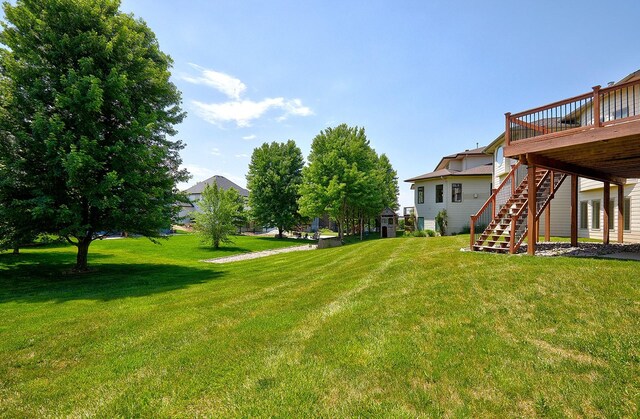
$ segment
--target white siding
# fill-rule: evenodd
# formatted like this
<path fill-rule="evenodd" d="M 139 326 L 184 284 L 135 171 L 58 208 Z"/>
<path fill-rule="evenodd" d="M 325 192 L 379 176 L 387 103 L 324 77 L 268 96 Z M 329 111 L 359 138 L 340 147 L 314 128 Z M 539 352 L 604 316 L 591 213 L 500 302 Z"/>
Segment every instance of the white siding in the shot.
<path fill-rule="evenodd" d="M 551 235 L 557 237 L 570 237 L 571 215 L 571 207 L 570 194 L 571 190 L 570 177 L 567 177 L 559 188 L 555 193 L 554 198 L 550 201 L 551 213 Z M 540 218 L 540 234 L 544 236 L 545 216 L 543 211 L 543 214 Z"/>
<path fill-rule="evenodd" d="M 449 177 L 448 181 L 449 183 L 448 193 L 445 193 L 445 201 L 447 201 L 448 227 L 448 234 L 461 232 L 464 228 L 469 226 L 470 222 L 470 216 L 476 213 L 487 200 L 490 196 L 491 180 L 491 176 L 475 177 Z M 462 202 L 451 202 L 451 183 L 462 183 Z"/>
<path fill-rule="evenodd" d="M 447 234 L 458 233 L 464 228 L 469 226 L 471 215 L 475 214 L 490 196 L 491 176 L 449 176 L 443 179 L 433 179 L 415 182 L 416 191 L 414 197 L 416 212 L 416 219 L 423 216 L 425 229 L 435 230 L 435 216 L 443 209 L 447 209 L 448 219 Z M 454 183 L 462 183 L 462 202 L 452 202 L 452 191 L 450 186 Z M 438 183 L 443 185 L 443 203 L 435 203 L 435 190 Z M 425 204 L 418 204 L 417 195 L 417 188 L 424 185 L 425 191 Z"/>
<path fill-rule="evenodd" d="M 601 185 L 600 189 L 591 189 L 579 192 L 579 201 L 588 201 L 588 229 L 579 229 L 579 237 L 585 237 L 597 239 L 602 239 L 603 235 L 603 228 L 605 228 L 603 218 L 604 206 L 609 205 L 603 201 L 603 190 Z M 640 242 L 640 185 L 635 183 L 625 185 L 624 196 L 631 199 L 631 231 L 624 231 L 624 242 Z M 617 215 L 617 186 L 611 186 L 610 199 L 614 201 L 615 209 L 613 214 L 611 214 L 614 220 L 614 229 L 610 231 L 610 241 L 614 243 L 617 239 L 617 228 L 618 224 Z M 592 219 L 592 200 L 600 200 L 601 204 L 600 213 L 600 229 L 593 229 L 591 221 Z"/>

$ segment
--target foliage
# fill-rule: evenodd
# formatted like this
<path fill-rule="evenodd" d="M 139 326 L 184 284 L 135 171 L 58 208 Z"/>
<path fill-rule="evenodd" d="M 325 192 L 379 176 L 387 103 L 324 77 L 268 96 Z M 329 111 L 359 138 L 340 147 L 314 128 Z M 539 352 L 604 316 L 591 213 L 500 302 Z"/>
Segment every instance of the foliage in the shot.
<path fill-rule="evenodd" d="M 468 245 L 468 236 L 396 240 L 372 240 L 328 250 L 290 253 L 256 260 L 210 266 L 201 259 L 299 241 L 238 236 L 232 250 L 203 247 L 193 235 L 179 235 L 155 245 L 142 238 L 98 241 L 92 248 L 100 275 L 64 275 L 75 254 L 70 246 L 24 249 L 22 256 L 0 254 L 0 370 L 2 381 L 0 417 L 60 417 L 77 416 L 114 417 L 252 416 L 323 417 L 532 417 L 536 416 L 637 417 L 640 380 L 638 361 L 640 284 L 637 264 L 606 259 L 514 257 L 458 251 Z M 488 268 L 499 263 L 501 270 Z"/>
<path fill-rule="evenodd" d="M 299 223 L 301 219 L 298 206 L 299 188 L 302 182 L 302 168 L 304 163 L 301 151 L 291 139 L 285 143 L 272 142 L 271 144 L 265 143 L 253 151 L 247 177 L 247 186 L 250 191 L 249 202 L 253 219 L 265 227 L 277 227 L 280 239 L 284 230 L 290 230 Z"/>
<path fill-rule="evenodd" d="M 414 212 L 412 212 L 409 217 L 405 226 L 405 229 L 409 231 L 417 230 L 417 223 L 416 216 Z"/>
<path fill-rule="evenodd" d="M 242 205 L 237 205 L 243 200 L 238 192 L 233 188 L 226 190 L 221 188 L 215 183 L 212 185 L 206 185 L 201 198 L 197 203 L 199 211 L 195 213 L 195 228 L 201 235 L 204 241 L 211 244 L 217 250 L 222 242 L 226 243 L 232 240 L 228 237 L 235 233 L 237 225 L 238 219 L 241 218 Z"/>
<path fill-rule="evenodd" d="M 486 226 L 487 225 L 479 224 L 475 224 L 474 229 L 476 234 L 481 233 L 485 230 Z M 471 230 L 470 226 L 471 225 L 467 224 L 461 229 L 460 234 L 469 234 Z"/>
<path fill-rule="evenodd" d="M 448 218 L 447 211 L 444 209 L 439 212 L 438 213 L 435 218 L 436 229 L 442 236 L 446 235 L 446 231 L 448 223 Z"/>
<path fill-rule="evenodd" d="M 76 270 L 86 270 L 89 245 L 105 231 L 124 231 L 154 237 L 159 236 L 159 229 L 170 225 L 177 198 L 176 183 L 187 179 L 187 173 L 179 169 L 181 142 L 168 139 L 176 133 L 173 126 L 183 120 L 179 92 L 169 80 L 171 59 L 160 50 L 155 36 L 145 23 L 119 11 L 119 2 L 114 0 L 18 0 L 15 5 L 3 3 L 5 15 L 0 36 L 0 83 L 5 94 L 0 106 L 1 151 L 0 162 L 8 187 L 18 192 L 9 205 L 23 214 L 22 218 L 10 217 L 13 227 L 20 230 L 38 229 L 59 234 L 77 246 Z"/>
<path fill-rule="evenodd" d="M 343 124 L 333 128 L 327 128 L 315 137 L 312 143 L 308 166 L 303 169 L 303 182 L 301 187 L 300 210 L 303 215 L 312 216 L 319 216 L 326 213 L 338 224 L 338 230 L 341 238 L 344 231 L 355 232 L 358 228 L 362 237 L 365 222 L 369 222 L 373 218 L 377 218 L 385 207 L 397 208 L 397 175 L 386 156 L 378 156 L 367 139 L 364 128 L 352 127 Z"/>
<path fill-rule="evenodd" d="M 436 235 L 436 231 L 435 231 L 431 229 L 426 229 L 425 231 L 428 237 L 435 237 Z"/>
<path fill-rule="evenodd" d="M 405 228 L 405 220 L 404 218 L 400 218 L 398 221 L 398 229 L 400 230 L 404 230 Z"/>
<path fill-rule="evenodd" d="M 426 237 L 427 235 L 426 231 L 424 230 L 416 230 L 412 232 L 410 236 L 413 237 Z"/>

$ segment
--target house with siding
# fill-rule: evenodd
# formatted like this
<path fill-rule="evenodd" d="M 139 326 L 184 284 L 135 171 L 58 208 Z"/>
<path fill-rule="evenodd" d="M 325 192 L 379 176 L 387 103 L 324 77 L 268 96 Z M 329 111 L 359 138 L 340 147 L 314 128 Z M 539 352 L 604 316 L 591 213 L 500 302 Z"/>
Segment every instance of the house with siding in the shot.
<path fill-rule="evenodd" d="M 540 234 L 570 237 L 572 244 L 576 244 L 578 237 L 600 238 L 607 244 L 613 236 L 619 242 L 640 242 L 640 236 L 640 124 L 640 71 L 636 71 L 617 83 L 610 83 L 605 89 L 598 86 L 588 93 L 515 114 L 506 113 L 506 131 L 486 148 L 494 163 L 492 175 L 494 184 L 498 185 L 480 210 L 470 218 L 470 225 L 486 223 L 487 227 L 478 237 L 471 233 L 470 249 L 514 253 L 526 238 L 529 253 L 533 255 Z"/>
<path fill-rule="evenodd" d="M 245 199 L 245 203 L 248 199 L 249 191 L 236 184 L 223 176 L 215 175 L 190 187 L 183 192 L 187 195 L 189 202 L 180 204 L 179 218 L 188 222 L 192 217 L 191 212 L 199 211 L 198 204 L 202 197 L 202 194 L 206 186 L 215 184 L 221 189 L 226 190 L 233 188 Z"/>
<path fill-rule="evenodd" d="M 468 150 L 443 157 L 433 171 L 405 180 L 411 184 L 411 188 L 414 192 L 414 212 L 416 219 L 416 229 L 421 230 L 427 229 L 436 230 L 435 219 L 439 211 L 446 210 L 448 221 L 447 234 L 458 233 L 469 227 L 469 216 L 475 213 L 491 194 L 492 188 L 492 157 L 484 153 L 485 147 Z"/>

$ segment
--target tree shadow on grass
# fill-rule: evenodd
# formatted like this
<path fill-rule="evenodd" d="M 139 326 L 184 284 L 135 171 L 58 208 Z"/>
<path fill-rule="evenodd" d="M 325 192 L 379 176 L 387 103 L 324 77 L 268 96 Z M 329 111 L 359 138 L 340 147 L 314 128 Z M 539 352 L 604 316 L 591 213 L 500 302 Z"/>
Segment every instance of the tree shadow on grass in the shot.
<path fill-rule="evenodd" d="M 222 278 L 226 272 L 207 265 L 201 268 L 166 264 L 128 263 L 115 264 L 100 262 L 90 266 L 90 271 L 86 273 L 70 273 L 72 266 L 67 258 L 62 258 L 46 253 L 41 254 L 3 255 L 0 259 L 0 303 L 11 302 L 41 302 L 48 301 L 61 302 L 84 299 L 105 301 L 133 297 L 139 297 L 176 290 Z M 110 259 L 109 255 L 96 254 L 91 256 L 91 260 Z"/>

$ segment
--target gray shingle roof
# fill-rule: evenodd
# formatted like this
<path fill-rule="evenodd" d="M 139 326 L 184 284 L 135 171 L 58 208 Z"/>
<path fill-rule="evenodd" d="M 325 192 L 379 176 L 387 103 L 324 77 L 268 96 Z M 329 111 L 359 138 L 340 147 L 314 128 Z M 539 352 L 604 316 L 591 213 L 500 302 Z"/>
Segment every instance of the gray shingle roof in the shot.
<path fill-rule="evenodd" d="M 212 177 L 203 181 L 199 182 L 193 186 L 183 191 L 188 194 L 201 194 L 204 190 L 207 185 L 211 185 L 215 183 L 218 187 L 227 190 L 230 188 L 236 189 L 240 195 L 244 197 L 248 197 L 249 193 L 247 189 L 241 187 L 233 182 L 222 176 L 216 175 Z"/>

